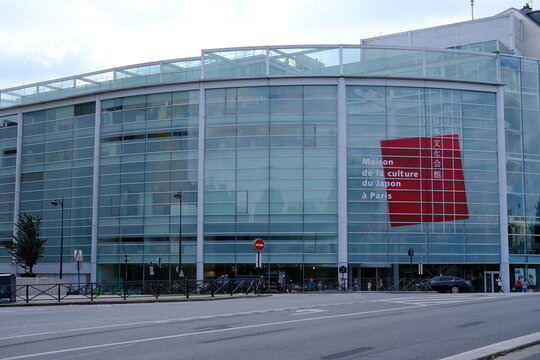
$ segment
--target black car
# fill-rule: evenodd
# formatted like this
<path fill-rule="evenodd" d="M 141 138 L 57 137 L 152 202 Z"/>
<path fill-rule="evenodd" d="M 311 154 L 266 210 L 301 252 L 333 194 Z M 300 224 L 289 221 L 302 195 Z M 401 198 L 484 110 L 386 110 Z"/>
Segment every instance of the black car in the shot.
<path fill-rule="evenodd" d="M 431 279 L 430 278 L 429 285 L 433 291 L 434 290 L 440 293 L 443 292 L 453 292 L 451 293 L 467 292 L 472 290 L 472 286 L 470 281 L 457 277 L 451 276 L 439 276 Z"/>

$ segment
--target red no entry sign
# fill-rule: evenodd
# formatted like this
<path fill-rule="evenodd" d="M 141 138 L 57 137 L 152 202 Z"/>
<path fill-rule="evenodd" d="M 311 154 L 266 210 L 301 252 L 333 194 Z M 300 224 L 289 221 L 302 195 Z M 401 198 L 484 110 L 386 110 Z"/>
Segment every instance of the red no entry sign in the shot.
<path fill-rule="evenodd" d="M 261 252 L 264 250 L 265 244 L 263 239 L 258 238 L 253 241 L 253 247 L 257 252 Z"/>

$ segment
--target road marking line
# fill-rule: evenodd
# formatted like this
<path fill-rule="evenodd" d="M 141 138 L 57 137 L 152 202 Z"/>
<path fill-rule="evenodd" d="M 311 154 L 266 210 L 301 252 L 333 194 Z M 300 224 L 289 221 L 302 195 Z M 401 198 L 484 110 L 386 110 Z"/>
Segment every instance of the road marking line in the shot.
<path fill-rule="evenodd" d="M 380 302 L 397 303 L 408 304 L 413 305 L 413 304 L 421 306 L 441 305 L 462 303 L 476 301 L 485 301 L 498 299 L 495 297 L 483 297 L 467 295 L 463 296 L 459 296 L 448 295 L 450 296 L 445 296 L 422 298 L 403 298 L 381 299 Z"/>
<path fill-rule="evenodd" d="M 51 331 L 36 333 L 16 335 L 4 337 L 0 338 L 0 341 L 20 338 L 67 333 L 92 330 L 105 329 L 143 325 L 162 324 L 167 323 L 188 321 L 204 319 L 229 317 L 232 316 L 259 314 L 270 312 L 285 311 L 290 311 L 305 308 L 305 305 L 293 307 L 279 308 L 233 313 L 198 316 L 192 317 L 178 318 L 159 320 L 152 320 L 137 322 L 106 325 Z M 420 306 L 424 306 L 416 302 L 410 303 L 402 300 L 426 299 L 407 296 L 408 297 L 400 297 L 385 299 L 366 299 L 361 301 L 314 305 L 319 308 L 330 306 L 353 305 L 357 304 L 383 302 Z M 449 294 L 446 295 L 434 294 L 427 295 L 432 299 L 448 299 Z M 479 296 L 460 294 L 453 294 L 449 296 L 461 296 L 474 297 L 474 299 L 485 299 L 485 297 Z M 105 304 L 100 304 L 99 306 L 112 306 Z M 487 299 L 493 299 L 499 297 L 490 297 Z M 6 312 L 15 312 L 10 310 L 6 310 Z"/>
<path fill-rule="evenodd" d="M 305 308 L 305 305 L 301 306 L 283 308 L 279 308 L 232 313 L 223 314 L 207 315 L 179 318 L 156 320 L 151 320 L 138 322 L 104 325 L 90 327 L 70 329 L 50 331 L 37 333 L 25 334 L 4 337 L 0 338 L 0 341 L 21 338 L 37 336 L 50 335 L 64 333 L 113 328 L 120 327 L 125 327 L 141 325 L 163 324 L 167 323 L 189 321 L 216 318 L 220 318 L 244 315 L 263 314 L 263 313 L 283 311 L 290 311 Z M 315 306 L 319 307 L 332 306 L 337 304 L 322 304 Z M 346 303 L 349 304 L 361 304 L 373 301 L 362 301 L 355 303 Z"/>
<path fill-rule="evenodd" d="M 292 316 L 303 315 L 316 313 L 325 312 L 328 310 L 316 309 L 300 309 L 295 311 L 297 312 L 293 314 L 289 314 Z"/>
<path fill-rule="evenodd" d="M 310 318 L 290 320 L 268 323 L 257 324 L 241 326 L 224 329 L 218 329 L 180 334 L 164 336 L 159 337 L 125 341 L 105 344 L 94 345 L 46 352 L 23 355 L 5 358 L 1 358 L 0 360 L 14 360 L 40 356 L 57 354 L 94 349 L 109 347 L 135 344 L 161 340 L 181 338 L 191 336 L 216 333 L 264 327 L 311 321 L 350 317 L 369 314 L 387 312 L 407 309 L 416 308 L 419 306 L 406 306 L 389 309 L 374 310 L 368 311 L 344 314 L 323 316 Z"/>

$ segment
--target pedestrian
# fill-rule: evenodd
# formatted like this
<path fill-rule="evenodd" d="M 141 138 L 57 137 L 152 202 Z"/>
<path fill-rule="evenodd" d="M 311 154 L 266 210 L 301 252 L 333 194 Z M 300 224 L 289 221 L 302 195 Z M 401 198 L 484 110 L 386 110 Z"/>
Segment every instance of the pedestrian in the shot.
<path fill-rule="evenodd" d="M 497 284 L 497 292 L 503 292 L 502 289 L 502 280 L 499 275 L 496 280 Z"/>
<path fill-rule="evenodd" d="M 353 291 L 358 291 L 359 289 L 358 281 L 355 277 L 355 279 L 353 279 Z"/>
<path fill-rule="evenodd" d="M 367 290 L 370 291 L 371 291 L 372 285 L 371 280 L 369 280 L 367 284 Z"/>
<path fill-rule="evenodd" d="M 381 279 L 380 278 L 378 285 L 378 290 L 382 291 L 384 288 L 383 280 Z"/>
<path fill-rule="evenodd" d="M 522 283 L 522 279 L 520 276 L 516 282 L 516 290 L 517 292 L 521 292 L 522 291 L 523 281 Z"/>
<path fill-rule="evenodd" d="M 532 274 L 529 274 L 529 282 L 528 280 L 529 286 L 529 291 L 531 291 L 532 290 L 533 292 L 536 291 L 536 284 L 535 279 Z"/>
<path fill-rule="evenodd" d="M 525 279 L 524 278 L 522 285 L 522 292 L 528 292 L 528 281 Z"/>
<path fill-rule="evenodd" d="M 310 292 L 315 290 L 315 283 L 313 279 L 314 278 L 310 278 L 310 280 L 308 284 L 308 289 Z"/>
<path fill-rule="evenodd" d="M 322 291 L 320 290 L 324 291 L 324 290 L 323 286 L 322 281 L 318 281 L 317 286 L 318 291 Z"/>

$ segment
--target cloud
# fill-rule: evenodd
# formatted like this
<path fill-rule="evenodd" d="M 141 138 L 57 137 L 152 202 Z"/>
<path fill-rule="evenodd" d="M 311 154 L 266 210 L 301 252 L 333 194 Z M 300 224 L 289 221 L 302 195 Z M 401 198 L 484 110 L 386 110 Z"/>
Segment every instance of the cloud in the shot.
<path fill-rule="evenodd" d="M 0 15 L 0 89 L 15 86 L 143 62 L 197 56 L 202 49 L 247 46 L 301 44 L 357 44 L 364 38 L 461 21 L 470 20 L 470 1 L 441 0 L 388 0 L 383 3 L 365 0 L 336 0 L 332 2 L 325 0 L 275 0 L 271 2 L 256 0 L 210 0 L 206 1 L 186 0 L 20 0 L 16 1 L 0 0 L 2 8 Z M 511 6 L 522 8 L 524 0 L 475 0 L 475 17 L 495 15 Z"/>

